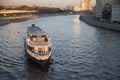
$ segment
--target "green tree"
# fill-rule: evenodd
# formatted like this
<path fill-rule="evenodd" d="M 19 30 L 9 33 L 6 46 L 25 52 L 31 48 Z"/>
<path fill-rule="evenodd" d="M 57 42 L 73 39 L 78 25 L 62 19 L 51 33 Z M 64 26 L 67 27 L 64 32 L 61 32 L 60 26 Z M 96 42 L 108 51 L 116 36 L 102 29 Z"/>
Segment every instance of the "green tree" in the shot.
<path fill-rule="evenodd" d="M 1 4 L 0 6 L 0 10 L 4 9 L 4 8 Z"/>
<path fill-rule="evenodd" d="M 18 8 L 21 10 L 30 10 L 31 8 L 26 5 L 23 5 Z"/>

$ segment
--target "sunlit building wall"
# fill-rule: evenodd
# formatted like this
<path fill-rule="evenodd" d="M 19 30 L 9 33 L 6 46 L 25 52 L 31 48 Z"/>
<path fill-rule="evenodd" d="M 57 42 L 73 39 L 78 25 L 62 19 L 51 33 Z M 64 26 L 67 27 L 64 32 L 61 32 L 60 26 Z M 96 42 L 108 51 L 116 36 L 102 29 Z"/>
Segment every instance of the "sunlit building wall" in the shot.
<path fill-rule="evenodd" d="M 94 0 L 81 0 L 82 6 L 82 10 L 91 10 L 89 11 L 93 10 L 94 2 Z"/>
<path fill-rule="evenodd" d="M 84 0 L 82 0 L 82 11 L 86 10 L 86 5 Z"/>
<path fill-rule="evenodd" d="M 94 4 L 94 0 L 90 0 L 89 5 L 89 10 L 93 11 Z"/>

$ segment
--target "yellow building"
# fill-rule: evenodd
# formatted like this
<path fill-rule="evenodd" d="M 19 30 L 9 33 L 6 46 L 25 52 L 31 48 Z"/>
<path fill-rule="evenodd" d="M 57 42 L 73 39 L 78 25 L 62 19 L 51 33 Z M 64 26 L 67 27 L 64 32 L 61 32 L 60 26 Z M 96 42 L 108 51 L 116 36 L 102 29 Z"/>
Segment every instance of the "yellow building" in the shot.
<path fill-rule="evenodd" d="M 48 6 L 49 8 L 53 8 L 54 6 L 50 3 Z"/>
<path fill-rule="evenodd" d="M 87 11 L 86 10 L 92 11 L 94 6 L 94 1 L 92 0 L 81 0 L 81 6 L 83 11 Z"/>
<path fill-rule="evenodd" d="M 81 8 L 77 6 L 74 6 L 74 11 L 77 12 L 81 11 Z"/>

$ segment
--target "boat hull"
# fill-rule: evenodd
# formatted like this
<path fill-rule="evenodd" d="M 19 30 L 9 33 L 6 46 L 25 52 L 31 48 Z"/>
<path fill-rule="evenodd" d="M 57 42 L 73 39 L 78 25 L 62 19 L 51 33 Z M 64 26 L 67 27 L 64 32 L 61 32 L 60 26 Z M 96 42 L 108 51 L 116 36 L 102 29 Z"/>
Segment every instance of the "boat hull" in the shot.
<path fill-rule="evenodd" d="M 33 61 L 42 66 L 44 66 L 48 64 L 49 64 L 49 62 L 51 58 L 51 56 L 47 59 L 43 60 L 39 60 L 28 54 L 28 52 L 26 52 L 26 56 Z"/>

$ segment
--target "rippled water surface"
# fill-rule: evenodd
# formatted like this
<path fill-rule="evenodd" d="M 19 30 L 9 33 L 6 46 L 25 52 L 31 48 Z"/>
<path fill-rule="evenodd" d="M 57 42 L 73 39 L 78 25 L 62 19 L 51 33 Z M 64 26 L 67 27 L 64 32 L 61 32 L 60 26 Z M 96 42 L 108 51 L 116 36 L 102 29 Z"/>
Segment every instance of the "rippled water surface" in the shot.
<path fill-rule="evenodd" d="M 0 27 L 0 80 L 120 80 L 120 32 L 111 31 L 94 27 L 88 25 L 78 19 L 79 15 L 73 15 L 71 16 L 58 16 L 41 18 L 27 21 L 18 23 L 12 23 L 7 25 L 1 26 Z M 28 60 L 25 54 L 24 43 L 24 38 L 26 37 L 26 33 L 27 27 L 31 25 L 33 23 L 34 23 L 44 29 L 52 39 L 52 48 L 53 50 L 52 61 L 50 65 L 44 68 L 42 68 L 38 65 Z"/>

